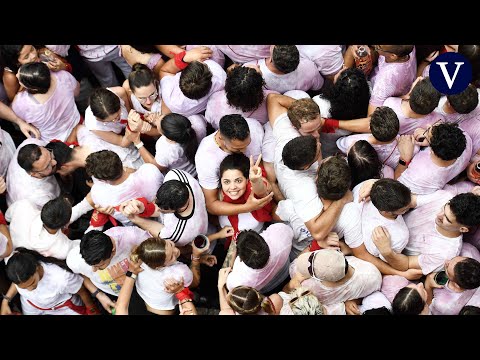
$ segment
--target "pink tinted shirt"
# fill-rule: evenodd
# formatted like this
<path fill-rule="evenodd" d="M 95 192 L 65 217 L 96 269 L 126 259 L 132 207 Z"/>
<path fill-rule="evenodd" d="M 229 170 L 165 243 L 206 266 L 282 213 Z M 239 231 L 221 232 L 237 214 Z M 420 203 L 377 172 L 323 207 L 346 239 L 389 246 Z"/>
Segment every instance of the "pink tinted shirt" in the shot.
<path fill-rule="evenodd" d="M 414 133 L 415 129 L 420 128 L 426 128 L 440 119 L 443 120 L 443 116 L 435 111 L 431 113 L 420 118 L 412 118 L 406 117 L 402 109 L 401 110 L 402 99 L 398 97 L 391 97 L 386 99 L 383 105 L 391 108 L 396 114 L 399 120 L 400 125 L 399 134 L 402 135 L 408 134 L 410 135 Z"/>
<path fill-rule="evenodd" d="M 226 74 L 222 67 L 212 60 L 203 61 L 209 68 L 212 73 L 212 85 L 207 95 L 197 100 L 186 97 L 181 90 L 179 84 L 181 72 L 178 73 L 172 76 L 166 76 L 161 80 L 162 98 L 168 108 L 173 112 L 188 116 L 200 113 L 206 109 L 207 103 L 211 95 L 217 91 L 223 90 L 226 78 Z"/>
<path fill-rule="evenodd" d="M 233 62 L 241 64 L 247 63 L 247 62 L 268 57 L 270 54 L 270 45 L 216 45 L 217 50 L 218 49 L 230 58 Z"/>
<path fill-rule="evenodd" d="M 99 180 L 92 176 L 94 183 L 91 189 L 91 196 L 94 203 L 102 207 L 112 206 L 116 206 L 127 200 L 134 199 L 140 197 L 144 197 L 149 201 L 153 201 L 156 195 L 157 190 L 163 182 L 164 176 L 154 164 L 144 164 L 136 171 L 130 174 L 126 180 L 122 183 L 117 185 L 111 185 L 104 181 Z M 120 221 L 125 225 L 130 225 L 131 221 L 119 211 L 115 210 L 113 217 Z"/>
<path fill-rule="evenodd" d="M 266 59 L 263 59 L 251 62 L 247 65 L 259 65 L 262 74 L 265 81 L 266 87 L 267 89 L 277 91 L 282 94 L 290 90 L 301 90 L 305 91 L 312 90 L 319 90 L 323 86 L 324 80 L 316 68 L 315 64 L 309 60 L 305 59 L 300 59 L 300 62 L 298 66 L 294 71 L 287 74 L 275 74 L 269 69 L 265 63 Z"/>
<path fill-rule="evenodd" d="M 352 256 L 347 256 L 346 258 L 350 266 L 354 269 L 354 273 L 351 278 L 344 283 L 337 287 L 327 287 L 322 282 L 312 278 L 303 281 L 301 285 L 309 289 L 324 305 L 328 305 L 354 299 L 362 298 L 380 289 L 382 282 L 382 276 L 378 269 L 372 264 Z M 290 266 L 290 277 L 293 278 L 296 272 L 296 260 Z"/>
<path fill-rule="evenodd" d="M 387 63 L 384 56 L 380 54 L 378 61 L 378 65 L 375 69 L 371 79 L 373 89 L 370 100 L 370 104 L 374 106 L 382 106 L 384 102 L 388 97 L 405 95 L 409 91 L 412 84 L 416 77 L 416 72 L 417 68 L 416 61 L 416 50 L 415 49 L 410 53 L 408 61 L 401 63 Z"/>
<path fill-rule="evenodd" d="M 66 140 L 74 128 L 80 121 L 80 114 L 75 103 L 74 93 L 78 83 L 74 77 L 66 71 L 51 72 L 52 79 L 56 79 L 55 88 L 50 97 L 43 103 L 38 102 L 34 97 L 26 91 L 18 92 L 12 104 L 12 109 L 22 119 L 38 128 L 41 134 L 41 140 L 49 141 L 54 139 L 58 139 L 62 141 Z"/>
<path fill-rule="evenodd" d="M 5 178 L 9 164 L 13 158 L 13 156 L 16 150 L 16 147 L 14 143 L 12 138 L 9 133 L 0 128 L 0 176 L 3 176 Z"/>
<path fill-rule="evenodd" d="M 214 129 L 218 129 L 220 120 L 223 116 L 231 114 L 239 114 L 247 118 L 252 118 L 258 121 L 262 124 L 268 123 L 267 103 L 266 102 L 267 95 L 271 93 L 279 93 L 271 90 L 264 90 L 264 102 L 256 109 L 249 112 L 243 112 L 239 109 L 229 105 L 226 96 L 225 90 L 221 90 L 213 94 L 209 99 L 206 107 L 205 116 L 208 123 L 211 124 Z"/>
<path fill-rule="evenodd" d="M 183 217 L 178 214 L 172 213 L 167 213 L 160 216 L 161 220 L 160 222 L 164 224 L 164 228 L 160 231 L 159 236 L 163 239 L 173 241 L 177 247 L 185 246 L 191 243 L 198 234 L 207 234 L 208 222 L 208 218 L 203 191 L 197 181 L 189 174 L 183 171 L 174 169 L 168 172 L 165 177 L 164 182 L 171 180 L 178 180 L 186 184 L 192 197 L 193 204 L 193 209 L 190 215 Z"/>
<path fill-rule="evenodd" d="M 401 276 L 397 275 L 385 275 L 383 278 L 381 288 L 381 292 L 387 299 L 391 304 L 397 293 L 403 288 L 413 283 Z"/>
<path fill-rule="evenodd" d="M 220 181 L 219 167 L 222 160 L 229 155 L 218 147 L 214 139 L 216 132 L 204 138 L 200 144 L 195 157 L 195 163 L 200 185 L 205 189 L 218 189 Z M 261 151 L 264 133 L 261 124 L 255 120 L 246 118 L 250 131 L 250 135 L 251 141 L 246 150 L 245 154 L 248 158 L 252 155 L 256 160 L 261 153 Z"/>
<path fill-rule="evenodd" d="M 318 70 L 322 76 L 334 75 L 335 74 L 342 69 L 344 62 L 341 46 L 339 45 L 297 45 L 301 58 L 304 58 L 314 62 Z"/>
<path fill-rule="evenodd" d="M 447 282 L 444 288 L 437 288 L 433 290 L 433 299 L 430 308 L 433 315 L 456 315 L 459 313 L 463 306 L 467 305 L 477 291 L 477 289 L 471 289 L 458 292 L 453 291 L 449 286 L 450 282 Z M 469 244 L 464 244 L 459 256 L 468 257 L 480 261 L 480 253 L 475 247 Z"/>
<path fill-rule="evenodd" d="M 212 56 L 210 60 L 214 61 L 218 64 L 223 68 L 224 68 L 225 61 L 225 57 L 223 53 L 218 49 L 217 45 L 188 45 L 187 44 L 186 49 L 188 51 L 201 46 L 205 46 L 209 47 L 212 51 L 213 52 Z"/>
<path fill-rule="evenodd" d="M 81 56 L 93 62 L 101 61 L 105 56 L 119 46 L 117 45 L 77 45 Z"/>
<path fill-rule="evenodd" d="M 430 152 L 431 148 L 426 148 L 415 156 L 406 170 L 401 175 L 398 179 L 401 183 L 409 187 L 413 194 L 429 194 L 443 188 L 446 184 L 456 176 L 468 166 L 472 152 L 472 141 L 468 135 L 464 133 L 466 138 L 466 148 L 459 158 L 452 164 L 447 167 L 441 167 L 433 163 Z"/>
<path fill-rule="evenodd" d="M 268 245 L 270 252 L 270 256 L 266 265 L 260 269 L 253 269 L 249 267 L 237 256 L 234 263 L 232 272 L 228 275 L 226 287 L 230 290 L 237 286 L 241 285 L 254 287 L 261 292 L 265 292 L 272 289 L 283 281 L 288 276 L 289 256 L 293 238 L 293 231 L 288 225 L 277 223 L 270 226 L 260 234 L 264 239 Z"/>

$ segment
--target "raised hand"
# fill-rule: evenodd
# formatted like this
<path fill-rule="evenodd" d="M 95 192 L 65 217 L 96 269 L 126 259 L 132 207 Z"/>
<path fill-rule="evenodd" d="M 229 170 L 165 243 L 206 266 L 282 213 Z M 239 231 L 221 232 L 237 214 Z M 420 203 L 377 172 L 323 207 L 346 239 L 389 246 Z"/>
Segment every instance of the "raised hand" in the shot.
<path fill-rule="evenodd" d="M 258 181 L 261 181 L 262 175 L 262 171 L 259 165 L 261 161 L 262 155 L 260 154 L 256 162 L 254 163 L 252 154 L 250 157 L 250 161 L 249 180 L 253 183 L 254 183 Z"/>

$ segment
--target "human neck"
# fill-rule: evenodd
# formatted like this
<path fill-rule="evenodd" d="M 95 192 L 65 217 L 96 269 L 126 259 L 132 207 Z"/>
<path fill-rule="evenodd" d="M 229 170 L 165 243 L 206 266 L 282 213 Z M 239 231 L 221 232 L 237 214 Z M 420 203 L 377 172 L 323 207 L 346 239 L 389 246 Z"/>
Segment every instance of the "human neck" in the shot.
<path fill-rule="evenodd" d="M 443 160 L 436 155 L 434 153 L 431 149 L 430 152 L 430 157 L 433 163 L 438 166 L 441 167 L 447 167 L 453 164 L 458 159 L 448 160 L 449 161 Z"/>
<path fill-rule="evenodd" d="M 191 211 L 192 213 L 193 205 L 193 197 L 189 188 L 189 194 L 188 205 L 186 209 L 180 213 L 177 214 L 181 216 L 184 217 L 190 215 Z"/>
<path fill-rule="evenodd" d="M 284 75 L 284 73 L 278 70 L 275 66 L 273 62 L 271 57 L 270 57 L 266 59 L 265 58 L 265 63 L 267 67 L 271 72 L 276 74 L 279 75 Z"/>
<path fill-rule="evenodd" d="M 72 160 L 71 162 L 75 169 L 79 167 L 85 167 L 86 165 L 86 159 L 92 152 L 92 150 L 87 146 L 77 146 L 73 149 Z"/>
<path fill-rule="evenodd" d="M 448 101 L 447 99 L 443 105 L 442 109 L 445 113 L 450 114 L 455 114 L 456 112 L 451 106 Z"/>
<path fill-rule="evenodd" d="M 421 118 L 425 116 L 426 115 L 421 115 L 413 111 L 411 108 L 409 101 L 405 99 L 402 99 L 401 105 L 401 109 L 404 115 L 409 118 Z"/>
<path fill-rule="evenodd" d="M 376 139 L 373 135 L 369 135 L 368 140 L 367 140 L 370 144 L 375 145 L 383 145 L 392 143 L 395 139 L 392 140 L 387 142 L 382 142 Z"/>
<path fill-rule="evenodd" d="M 121 184 L 127 179 L 130 174 L 124 170 L 123 171 L 121 177 L 119 179 L 110 181 L 110 184 L 113 185 L 117 185 Z"/>
<path fill-rule="evenodd" d="M 61 230 L 59 229 L 52 229 L 48 227 L 44 224 L 43 225 L 44 229 L 50 234 L 54 235 L 55 234 L 59 231 Z"/>
<path fill-rule="evenodd" d="M 454 238 L 458 237 L 463 234 L 458 230 L 456 231 L 450 231 L 443 228 L 442 228 L 436 224 L 435 224 L 437 232 L 446 237 L 450 238 Z"/>

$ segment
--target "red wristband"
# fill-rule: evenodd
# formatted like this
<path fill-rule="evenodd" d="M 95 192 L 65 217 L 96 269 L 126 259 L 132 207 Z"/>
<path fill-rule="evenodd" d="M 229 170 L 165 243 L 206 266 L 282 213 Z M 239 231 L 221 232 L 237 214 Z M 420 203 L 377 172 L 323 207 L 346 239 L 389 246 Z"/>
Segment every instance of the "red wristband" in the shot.
<path fill-rule="evenodd" d="M 7 225 L 7 223 L 2 211 L 0 211 L 0 224 Z"/>
<path fill-rule="evenodd" d="M 144 205 L 145 209 L 142 213 L 139 214 L 140 217 L 150 217 L 154 214 L 155 210 L 155 204 L 151 202 L 148 202 L 147 199 L 142 197 L 142 198 L 135 199 L 139 201 Z"/>
<path fill-rule="evenodd" d="M 334 132 L 334 129 L 338 129 L 339 127 L 339 120 L 331 119 L 325 119 L 325 120 L 324 124 L 321 131 L 327 133 Z"/>
<path fill-rule="evenodd" d="M 186 53 L 186 51 L 182 51 L 174 56 L 175 65 L 181 70 L 185 69 L 188 65 L 188 63 L 184 62 L 183 59 Z"/>
<path fill-rule="evenodd" d="M 193 300 L 193 296 L 194 296 L 193 292 L 187 287 L 186 286 L 183 290 L 178 293 L 175 294 L 175 297 L 180 301 L 187 299 Z"/>

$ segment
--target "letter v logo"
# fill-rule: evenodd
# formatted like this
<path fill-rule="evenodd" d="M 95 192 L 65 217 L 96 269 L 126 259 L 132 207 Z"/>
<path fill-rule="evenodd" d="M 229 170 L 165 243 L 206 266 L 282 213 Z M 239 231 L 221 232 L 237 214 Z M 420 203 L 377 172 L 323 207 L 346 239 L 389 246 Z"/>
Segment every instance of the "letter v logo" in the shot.
<path fill-rule="evenodd" d="M 472 77 L 472 67 L 468 60 L 461 54 L 449 52 L 438 56 L 430 65 L 429 76 L 432 84 L 440 93 L 447 95 L 457 94 L 463 92 L 467 87 L 471 81 Z"/>
<path fill-rule="evenodd" d="M 447 62 L 437 62 L 436 64 L 440 66 L 441 70 L 449 88 L 451 89 L 456 78 L 458 74 L 458 72 L 460 68 L 464 63 L 465 62 L 455 62 L 456 66 L 455 72 L 453 76 L 453 78 L 450 78 L 447 68 L 446 69 Z"/>

